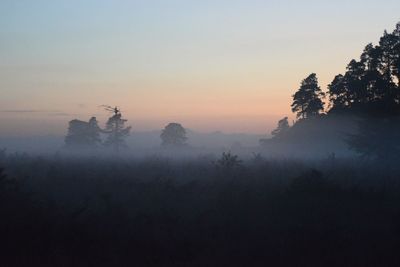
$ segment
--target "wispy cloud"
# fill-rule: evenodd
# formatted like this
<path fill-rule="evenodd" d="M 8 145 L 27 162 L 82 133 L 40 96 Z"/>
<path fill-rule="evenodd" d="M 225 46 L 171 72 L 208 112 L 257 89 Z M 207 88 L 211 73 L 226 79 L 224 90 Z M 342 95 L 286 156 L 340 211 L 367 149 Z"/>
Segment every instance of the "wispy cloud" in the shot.
<path fill-rule="evenodd" d="M 72 114 L 64 112 L 61 110 L 49 110 L 31 109 L 9 109 L 5 110 L 0 110 L 0 113 L 4 113 L 21 114 L 41 114 L 51 116 L 74 116 L 77 114 Z"/>
<path fill-rule="evenodd" d="M 28 109 L 10 109 L 8 110 L 0 110 L 1 113 L 56 113 L 61 112 L 63 111 L 57 110 L 46 110 Z"/>

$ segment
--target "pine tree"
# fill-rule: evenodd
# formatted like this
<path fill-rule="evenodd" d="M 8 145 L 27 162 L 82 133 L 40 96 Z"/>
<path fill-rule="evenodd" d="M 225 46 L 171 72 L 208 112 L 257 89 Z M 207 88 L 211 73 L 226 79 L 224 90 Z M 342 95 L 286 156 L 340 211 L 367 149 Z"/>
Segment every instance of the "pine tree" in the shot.
<path fill-rule="evenodd" d="M 348 64 L 345 75 L 337 75 L 330 85 L 328 86 L 331 105 L 332 107 L 330 112 L 340 111 L 344 110 L 360 114 L 371 114 L 376 115 L 379 113 L 392 115 L 400 112 L 400 23 L 398 23 L 395 30 L 391 33 L 385 31 L 379 42 L 379 45 L 373 46 L 372 44 L 368 44 L 361 55 L 359 61 L 353 60 Z"/>
<path fill-rule="evenodd" d="M 324 105 L 321 98 L 325 96 L 318 85 L 318 80 L 316 74 L 312 72 L 307 78 L 303 80 L 300 87 L 297 92 L 293 96 L 293 102 L 291 106 L 293 112 L 297 113 L 297 118 L 301 118 L 303 119 L 308 118 L 319 115 L 323 111 Z"/>
<path fill-rule="evenodd" d="M 388 161 L 392 160 L 399 161 L 400 146 L 398 140 L 400 133 L 400 129 L 399 125 L 400 119 L 400 85 L 399 81 L 400 35 L 400 23 L 398 23 L 395 30 L 391 33 L 385 31 L 376 47 L 371 44 L 367 45 L 360 57 L 360 61 L 352 60 L 347 68 L 345 75 L 337 77 L 329 87 L 329 93 L 333 106 L 330 112 L 341 109 L 346 110 L 358 115 L 358 132 L 350 135 L 346 141 L 350 148 L 362 156 Z"/>
<path fill-rule="evenodd" d="M 125 127 L 125 123 L 127 120 L 122 118 L 122 115 L 120 111 L 117 107 L 113 108 L 112 107 L 113 116 L 109 118 L 106 124 L 106 127 L 104 132 L 108 134 L 108 135 L 105 142 L 105 146 L 111 147 L 117 152 L 119 152 L 121 148 L 125 148 L 126 147 L 125 138 L 129 135 L 131 128 L 132 127 Z"/>

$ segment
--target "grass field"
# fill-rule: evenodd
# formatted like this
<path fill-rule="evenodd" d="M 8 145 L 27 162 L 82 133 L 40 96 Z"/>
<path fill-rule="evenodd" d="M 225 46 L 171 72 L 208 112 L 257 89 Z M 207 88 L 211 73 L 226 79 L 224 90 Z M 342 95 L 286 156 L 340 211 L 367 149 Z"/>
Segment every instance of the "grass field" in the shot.
<path fill-rule="evenodd" d="M 400 266 L 400 180 L 398 168 L 376 162 L 331 158 L 309 161 L 256 157 L 243 161 L 229 156 L 225 158 L 201 156 L 178 160 L 155 156 L 141 159 L 80 157 L 76 158 L 59 156 L 45 157 L 3 153 L 0 158 L 1 173 L 0 188 L 0 220 L 1 266 Z"/>

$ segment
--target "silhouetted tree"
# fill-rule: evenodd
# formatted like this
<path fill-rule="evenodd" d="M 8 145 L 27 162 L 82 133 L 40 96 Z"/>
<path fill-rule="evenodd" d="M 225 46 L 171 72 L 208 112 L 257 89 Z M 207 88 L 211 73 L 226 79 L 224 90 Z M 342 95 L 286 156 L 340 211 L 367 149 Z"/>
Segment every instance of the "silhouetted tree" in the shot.
<path fill-rule="evenodd" d="M 275 137 L 279 137 L 285 134 L 290 128 L 288 120 L 288 117 L 286 117 L 278 121 L 278 125 L 276 129 L 275 129 L 270 133 Z"/>
<path fill-rule="evenodd" d="M 400 68 L 399 62 L 400 54 L 400 21 L 396 26 L 395 30 L 391 33 L 384 32 L 384 34 L 381 38 L 379 44 L 382 50 L 381 60 L 381 64 L 380 68 L 386 79 L 389 80 L 394 78 L 398 85 L 400 80 L 399 68 Z"/>
<path fill-rule="evenodd" d="M 319 86 L 318 87 L 318 82 L 316 74 L 312 72 L 307 78 L 303 80 L 300 87 L 297 92 L 293 96 L 292 111 L 296 113 L 297 118 L 307 118 L 312 117 L 318 115 L 323 111 L 324 105 L 321 99 L 324 95 Z"/>
<path fill-rule="evenodd" d="M 69 122 L 68 133 L 65 140 L 66 147 L 71 148 L 94 148 L 100 145 L 101 142 L 100 135 L 101 130 L 98 125 L 97 119 L 93 116 L 88 122 L 82 121 L 76 119 Z"/>
<path fill-rule="evenodd" d="M 353 59 L 348 65 L 345 75 L 337 75 L 332 82 L 328 87 L 330 98 L 331 103 L 333 104 L 332 109 L 337 110 L 343 110 L 347 108 L 353 107 L 360 107 L 360 105 L 366 102 L 367 97 L 365 88 L 363 79 L 363 75 L 365 72 L 364 64 Z"/>
<path fill-rule="evenodd" d="M 106 127 L 104 131 L 107 135 L 107 137 L 104 144 L 107 146 L 111 147 L 117 152 L 119 152 L 121 148 L 125 148 L 126 147 L 125 138 L 129 135 L 131 128 L 132 127 L 125 127 L 125 123 L 127 120 L 122 118 L 122 115 L 120 111 L 117 107 L 113 108 L 112 107 L 113 116 L 109 118 L 106 124 Z M 109 108 L 111 107 L 106 107 Z"/>
<path fill-rule="evenodd" d="M 375 115 L 380 113 L 390 115 L 396 113 L 400 113 L 400 84 L 399 80 L 400 52 L 400 22 L 392 33 L 385 32 L 380 40 L 379 45 L 375 46 L 368 44 L 361 55 L 359 61 L 353 60 L 348 64 L 345 75 L 337 75 L 328 87 L 331 105 L 332 107 L 330 112 L 345 110 L 360 114 L 370 114 Z"/>
<path fill-rule="evenodd" d="M 346 89 L 345 80 L 344 76 L 341 74 L 337 74 L 339 75 L 336 75 L 333 81 L 328 86 L 329 99 L 331 106 L 330 112 L 333 109 L 343 109 L 351 104 L 351 100 L 348 97 Z"/>
<path fill-rule="evenodd" d="M 359 61 L 353 60 L 349 63 L 345 74 L 336 76 L 332 83 L 328 87 L 332 108 L 330 112 L 341 110 L 345 110 L 361 117 L 358 127 L 358 132 L 349 136 L 346 141 L 351 149 L 366 157 L 385 159 L 399 159 L 400 147 L 400 142 L 397 140 L 400 135 L 399 119 L 400 113 L 400 85 L 399 81 L 400 35 L 400 23 L 398 23 L 395 30 L 391 33 L 385 31 L 379 42 L 379 45 L 375 46 L 368 44 L 361 55 Z"/>
<path fill-rule="evenodd" d="M 185 145 L 187 140 L 186 131 L 184 127 L 181 124 L 177 123 L 169 123 L 163 130 L 160 136 L 162 143 L 163 146 L 181 146 Z"/>

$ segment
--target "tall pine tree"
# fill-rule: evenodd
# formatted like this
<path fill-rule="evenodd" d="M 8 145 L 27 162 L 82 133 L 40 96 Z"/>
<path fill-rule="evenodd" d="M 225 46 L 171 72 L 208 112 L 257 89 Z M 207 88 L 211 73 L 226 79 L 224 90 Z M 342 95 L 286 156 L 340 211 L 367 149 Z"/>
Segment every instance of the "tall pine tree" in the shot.
<path fill-rule="evenodd" d="M 112 107 L 113 116 L 109 118 L 106 124 L 106 128 L 104 132 L 108 134 L 107 138 L 104 144 L 107 146 L 111 147 L 117 152 L 119 152 L 121 148 L 125 148 L 126 147 L 125 138 L 129 135 L 131 128 L 132 127 L 125 127 L 125 123 L 127 120 L 122 118 L 122 115 L 120 111 L 117 107 L 113 108 Z"/>
<path fill-rule="evenodd" d="M 316 74 L 312 72 L 307 78 L 303 80 L 300 87 L 297 91 L 293 96 L 292 111 L 297 114 L 297 118 L 301 118 L 303 119 L 308 118 L 319 115 L 324 109 L 324 104 L 322 100 L 324 94 L 321 90 L 318 84 L 318 80 Z"/>

